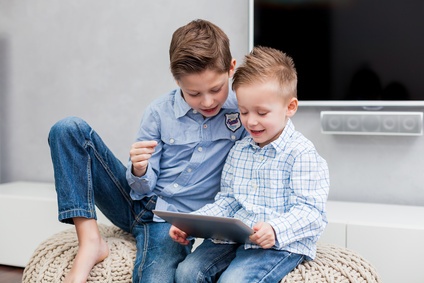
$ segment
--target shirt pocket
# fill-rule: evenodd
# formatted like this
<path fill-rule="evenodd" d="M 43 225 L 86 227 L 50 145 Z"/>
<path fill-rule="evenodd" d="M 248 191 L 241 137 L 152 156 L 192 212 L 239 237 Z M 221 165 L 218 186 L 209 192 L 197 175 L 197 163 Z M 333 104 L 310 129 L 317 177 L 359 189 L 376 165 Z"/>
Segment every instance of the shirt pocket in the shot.
<path fill-rule="evenodd" d="M 200 135 L 199 130 L 200 126 L 196 124 L 189 125 L 184 123 L 180 123 L 167 123 L 166 125 L 162 125 L 161 136 L 162 142 L 166 145 L 181 145 L 189 143 L 198 143 L 200 140 Z"/>
<path fill-rule="evenodd" d="M 231 130 L 231 126 L 232 126 L 231 122 L 227 121 L 226 114 L 232 114 L 230 115 L 237 114 L 232 112 L 230 113 L 223 113 L 219 114 L 219 116 L 214 118 L 209 124 L 211 132 L 211 141 L 222 140 L 230 140 L 234 142 L 241 139 L 245 133 L 244 127 L 242 125 L 240 120 L 240 127 L 235 127 L 236 131 Z"/>
<path fill-rule="evenodd" d="M 168 124 L 162 128 L 161 138 L 163 145 L 162 159 L 167 160 L 173 160 L 177 156 L 183 160 L 187 158 L 191 155 L 193 148 L 197 146 L 200 141 L 199 132 L 199 125 L 190 125 L 179 123 Z"/>

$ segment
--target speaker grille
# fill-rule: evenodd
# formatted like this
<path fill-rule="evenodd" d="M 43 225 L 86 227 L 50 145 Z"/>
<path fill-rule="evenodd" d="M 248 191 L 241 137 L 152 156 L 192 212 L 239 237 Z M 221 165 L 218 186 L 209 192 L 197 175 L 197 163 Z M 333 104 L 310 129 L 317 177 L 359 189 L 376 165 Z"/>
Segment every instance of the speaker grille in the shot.
<path fill-rule="evenodd" d="M 423 112 L 391 112 L 369 111 L 321 111 L 321 124 L 322 132 L 328 134 L 371 135 L 396 135 L 419 136 L 423 134 Z"/>

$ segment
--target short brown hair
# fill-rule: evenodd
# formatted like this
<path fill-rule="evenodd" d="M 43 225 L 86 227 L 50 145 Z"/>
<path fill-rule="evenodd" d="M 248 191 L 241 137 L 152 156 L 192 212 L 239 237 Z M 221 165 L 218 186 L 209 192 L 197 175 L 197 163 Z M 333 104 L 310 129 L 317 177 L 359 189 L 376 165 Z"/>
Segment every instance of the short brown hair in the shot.
<path fill-rule="evenodd" d="M 230 49 L 229 39 L 225 33 L 217 26 L 206 20 L 197 19 L 177 29 L 173 34 L 169 50 L 170 60 L 170 66 L 171 72 L 176 80 L 180 79 L 184 75 L 203 72 L 208 69 L 223 73 L 230 71 L 232 57 Z"/>
<path fill-rule="evenodd" d="M 242 65 L 237 68 L 234 74 L 232 88 L 235 90 L 242 85 L 250 84 L 258 82 L 264 82 L 270 79 L 275 79 L 280 85 L 285 96 L 297 97 L 297 73 L 294 64 L 293 59 L 285 53 L 279 50 L 272 48 L 259 46 L 253 48 L 249 54 L 245 56 L 245 59 Z"/>

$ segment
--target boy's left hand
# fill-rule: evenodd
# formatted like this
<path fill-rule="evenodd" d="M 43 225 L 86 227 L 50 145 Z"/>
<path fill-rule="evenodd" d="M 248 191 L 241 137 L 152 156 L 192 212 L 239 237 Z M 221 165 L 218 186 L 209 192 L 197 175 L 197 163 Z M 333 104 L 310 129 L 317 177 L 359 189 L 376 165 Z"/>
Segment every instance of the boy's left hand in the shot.
<path fill-rule="evenodd" d="M 253 227 L 253 231 L 254 229 L 255 233 L 249 237 L 250 241 L 260 246 L 264 249 L 268 249 L 274 246 L 275 244 L 275 234 L 274 230 L 271 225 L 265 222 L 259 222 L 254 225 Z"/>

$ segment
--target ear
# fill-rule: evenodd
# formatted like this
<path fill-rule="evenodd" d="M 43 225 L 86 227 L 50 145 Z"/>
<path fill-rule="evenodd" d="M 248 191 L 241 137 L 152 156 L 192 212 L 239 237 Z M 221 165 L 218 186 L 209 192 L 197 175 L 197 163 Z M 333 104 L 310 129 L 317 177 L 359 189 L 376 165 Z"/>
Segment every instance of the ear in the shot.
<path fill-rule="evenodd" d="M 229 73 L 229 77 L 231 78 L 234 74 L 236 66 L 236 59 L 233 58 L 231 61 L 231 63 Z"/>
<path fill-rule="evenodd" d="M 297 112 L 298 106 L 298 99 L 294 97 L 292 97 L 289 101 L 288 105 L 287 106 L 287 111 L 286 116 L 289 118 L 293 117 L 296 112 Z"/>

